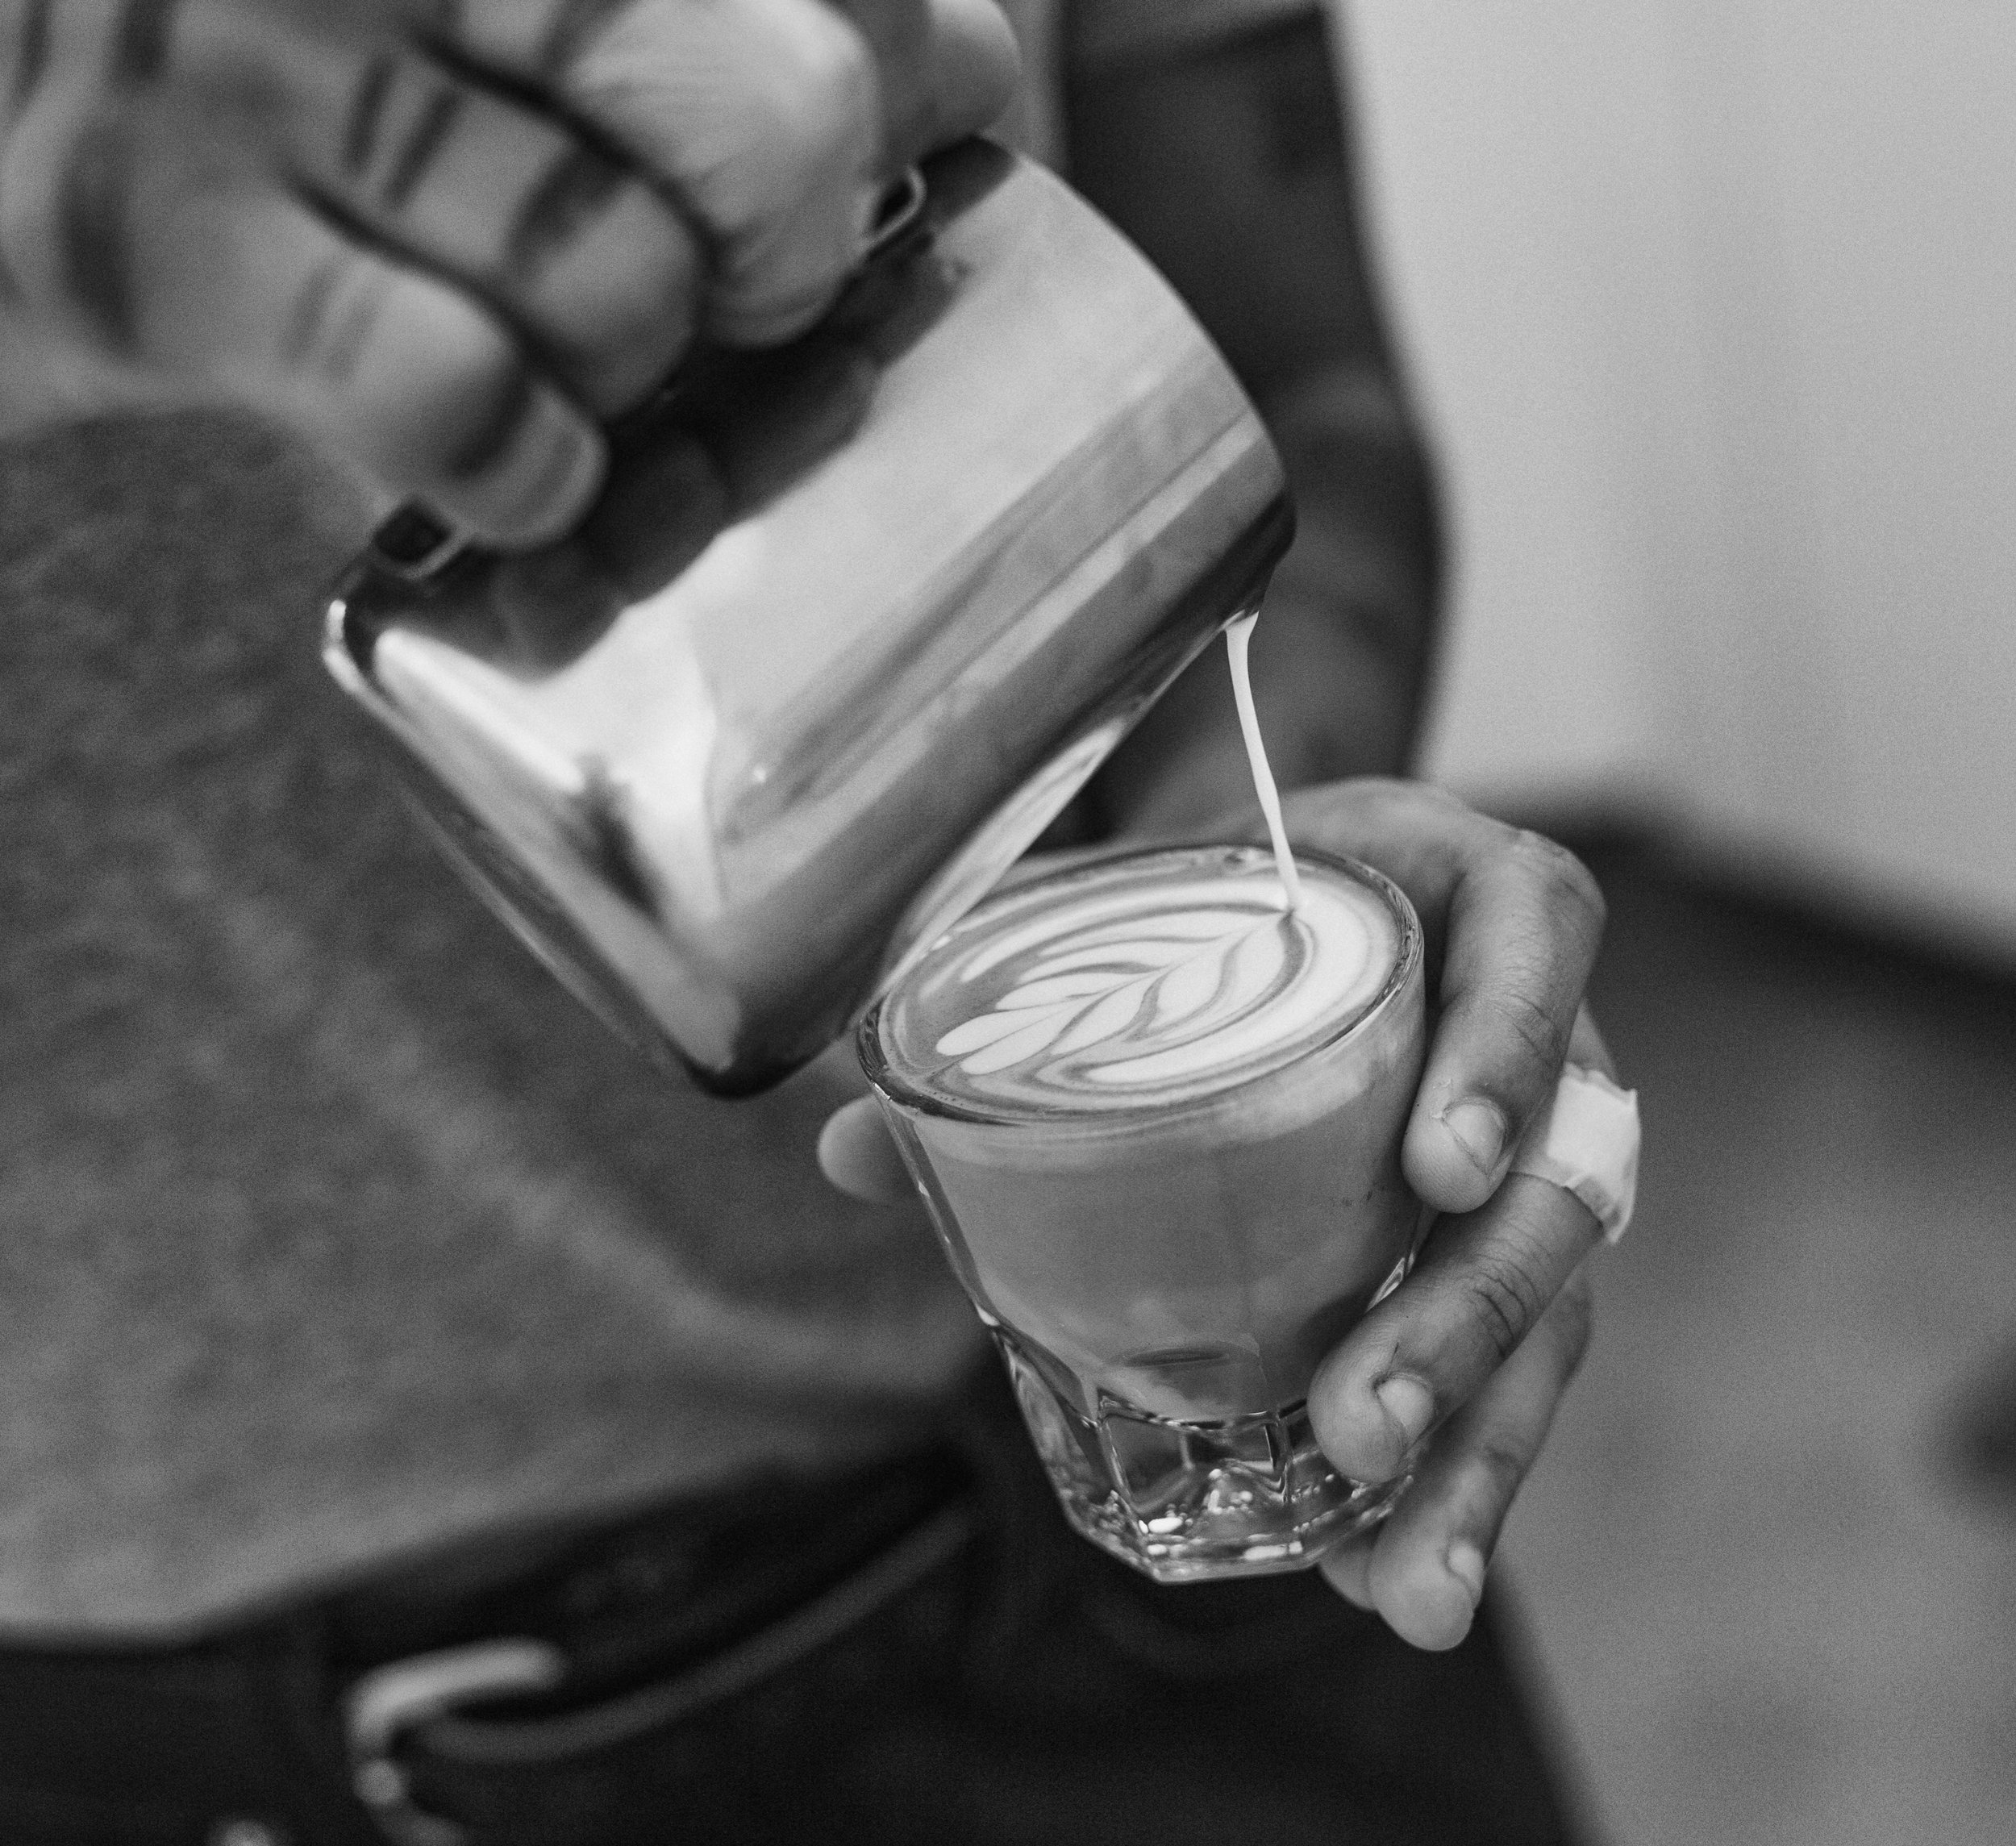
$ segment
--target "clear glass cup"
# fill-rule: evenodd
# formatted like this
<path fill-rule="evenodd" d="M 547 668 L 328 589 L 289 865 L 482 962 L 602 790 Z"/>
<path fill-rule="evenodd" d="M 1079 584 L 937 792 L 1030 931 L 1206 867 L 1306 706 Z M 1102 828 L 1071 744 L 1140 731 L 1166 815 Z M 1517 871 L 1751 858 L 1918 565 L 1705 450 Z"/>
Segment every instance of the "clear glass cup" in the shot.
<path fill-rule="evenodd" d="M 1185 1100 L 1123 1106 L 984 1106 L 949 1088 L 904 1049 L 903 1011 L 973 945 L 1114 883 L 1184 870 L 1277 887 L 1269 855 L 1246 848 L 1206 847 L 1122 855 L 1016 886 L 979 906 L 914 961 L 862 1023 L 860 1058 L 958 1275 L 1000 1348 L 1030 1430 L 1068 1518 L 1085 1536 L 1162 1581 L 1180 1581 L 1291 1570 L 1384 1516 L 1403 1481 L 1365 1485 L 1339 1477 L 1314 1443 L 1305 1402 L 1314 1369 L 1346 1330 L 1406 1275 L 1426 1220 L 1400 1169 L 1400 1143 L 1426 1054 L 1422 931 L 1406 896 L 1376 870 L 1327 855 L 1297 852 L 1306 880 L 1344 879 L 1369 893 L 1392 920 L 1392 966 L 1382 985 L 1272 1061 L 1250 1060 L 1225 1086 Z"/>

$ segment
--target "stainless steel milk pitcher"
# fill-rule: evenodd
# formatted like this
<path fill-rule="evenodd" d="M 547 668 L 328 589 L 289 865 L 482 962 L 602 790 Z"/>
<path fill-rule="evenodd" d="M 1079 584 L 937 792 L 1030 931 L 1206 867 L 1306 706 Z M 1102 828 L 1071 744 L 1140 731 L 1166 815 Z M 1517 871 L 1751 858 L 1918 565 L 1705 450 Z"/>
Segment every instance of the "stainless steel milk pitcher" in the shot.
<path fill-rule="evenodd" d="M 1292 529 L 1280 462 L 1251 403 L 1184 306 L 1142 257 L 1062 182 L 989 143 L 968 142 L 924 169 L 915 223 L 869 262 L 819 328 L 784 349 L 702 356 L 613 434 L 610 480 L 581 532 L 527 556 L 434 552 L 443 534 L 419 515 L 394 519 L 347 574 L 330 608 L 327 658 L 339 679 L 398 741 L 416 806 L 452 857 L 524 940 L 611 1027 L 723 1094 L 760 1087 L 818 1053 L 918 947 L 972 903 L 1037 836 L 1157 694 L 1262 585 Z"/>

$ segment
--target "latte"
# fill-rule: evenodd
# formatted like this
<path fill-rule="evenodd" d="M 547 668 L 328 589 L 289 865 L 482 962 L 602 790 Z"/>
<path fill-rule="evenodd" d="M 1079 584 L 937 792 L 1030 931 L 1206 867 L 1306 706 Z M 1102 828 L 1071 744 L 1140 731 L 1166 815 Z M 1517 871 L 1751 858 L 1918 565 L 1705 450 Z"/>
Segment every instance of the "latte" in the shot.
<path fill-rule="evenodd" d="M 1400 1171 L 1400 1142 L 1426 1051 L 1419 929 L 1403 895 L 1374 871 L 1310 852 L 1297 855 L 1301 905 L 1288 910 L 1274 860 L 1265 850 L 1217 846 L 1146 852 L 1089 865 L 996 894 L 948 931 L 905 974 L 862 1027 L 862 1061 L 962 1281 L 996 1335 L 1067 1515 L 1093 1540 L 1165 1580 L 1293 1567 L 1382 1511 L 1390 1493 L 1339 1479 L 1313 1440 L 1303 1401 L 1319 1361 L 1408 1263 L 1422 1218 Z"/>
<path fill-rule="evenodd" d="M 1300 908 L 1287 910 L 1272 858 L 1263 851 L 1234 847 L 1149 855 L 1083 869 L 1000 897 L 950 932 L 902 986 L 881 1017 L 885 1054 L 909 1086 L 950 1106 L 993 1115 L 1136 1111 L 1198 1100 L 1256 1078 L 1351 1027 L 1385 991 L 1401 955 L 1401 925 L 1383 894 L 1360 879 L 1312 862 L 1304 870 Z"/>

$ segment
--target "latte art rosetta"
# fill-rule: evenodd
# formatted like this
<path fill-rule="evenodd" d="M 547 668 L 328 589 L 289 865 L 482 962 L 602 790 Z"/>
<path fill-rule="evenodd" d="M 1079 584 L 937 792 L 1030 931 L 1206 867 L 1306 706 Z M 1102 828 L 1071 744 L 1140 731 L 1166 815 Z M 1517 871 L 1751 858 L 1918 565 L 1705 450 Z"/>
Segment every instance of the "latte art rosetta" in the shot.
<path fill-rule="evenodd" d="M 920 969 L 893 1025 L 900 1063 L 946 1098 L 989 1107 L 1128 1108 L 1214 1093 L 1293 1056 L 1313 1040 L 1345 1027 L 1380 996 L 1394 968 L 1399 942 L 1390 910 L 1372 890 L 1320 864 L 1304 868 L 1302 908 L 1286 913 L 1272 859 L 1244 848 L 1224 848 L 1201 865 L 1198 853 L 1171 854 L 1107 873 L 1098 866 L 1027 894 L 1012 892 L 953 931 Z"/>

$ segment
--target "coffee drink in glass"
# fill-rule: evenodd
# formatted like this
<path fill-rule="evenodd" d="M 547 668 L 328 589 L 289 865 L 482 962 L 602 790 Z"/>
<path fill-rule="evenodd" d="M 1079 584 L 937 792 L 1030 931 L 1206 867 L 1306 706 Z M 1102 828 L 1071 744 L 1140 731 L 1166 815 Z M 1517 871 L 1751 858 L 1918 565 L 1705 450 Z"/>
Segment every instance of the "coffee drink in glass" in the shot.
<path fill-rule="evenodd" d="M 862 1060 L 960 1277 L 999 1344 L 1036 1444 L 1068 1518 L 1089 1539 L 1168 1582 L 1294 1569 L 1383 1515 L 1397 1487 L 1339 1477 L 1314 1444 L 1306 1406 L 1312 1373 L 1328 1349 L 1407 1269 L 1425 1220 L 1401 1173 L 1399 1147 L 1426 1052 L 1422 932 L 1405 895 L 1372 869 L 1316 852 L 1297 852 L 1298 902 L 1290 909 L 1274 856 L 1241 845 L 1129 852 L 1010 887 L 971 912 L 915 958 L 862 1023 Z"/>

